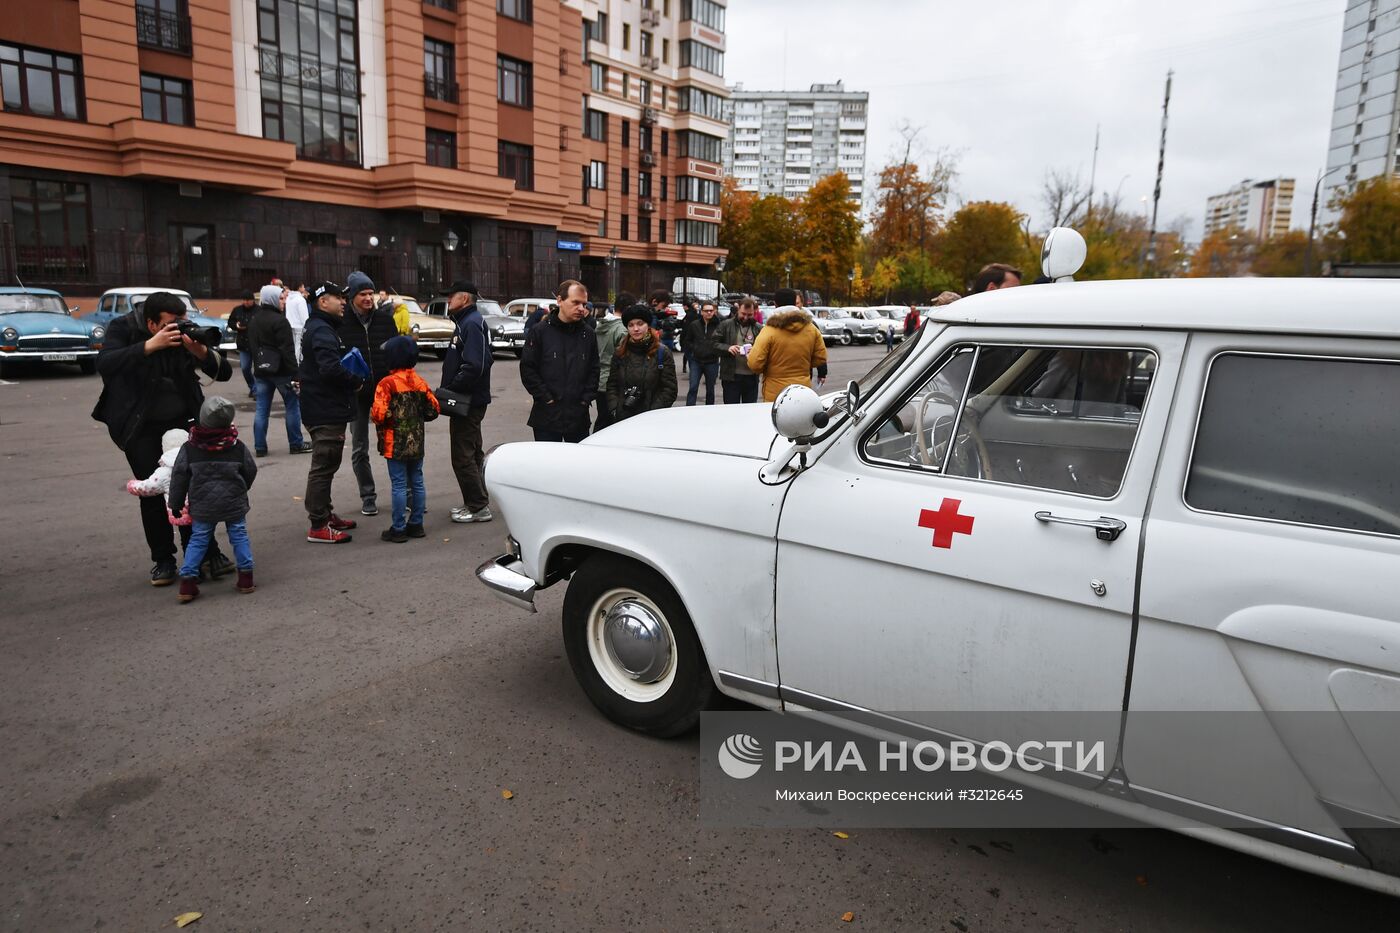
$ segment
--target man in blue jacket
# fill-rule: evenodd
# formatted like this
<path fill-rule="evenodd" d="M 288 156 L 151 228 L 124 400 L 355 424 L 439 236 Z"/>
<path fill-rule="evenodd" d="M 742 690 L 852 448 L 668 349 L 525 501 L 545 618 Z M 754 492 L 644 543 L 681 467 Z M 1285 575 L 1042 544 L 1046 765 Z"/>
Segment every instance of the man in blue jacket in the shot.
<path fill-rule="evenodd" d="M 488 522 L 493 518 L 484 481 L 484 449 L 481 426 L 491 400 L 490 377 L 492 358 L 489 335 L 481 315 L 476 306 L 478 288 L 473 282 L 460 280 L 452 283 L 446 291 L 448 316 L 455 322 L 456 330 L 443 362 L 441 387 L 471 398 L 467 414 L 449 418 L 451 462 L 462 495 L 463 506 L 451 510 L 451 521 L 459 523 Z"/>
<path fill-rule="evenodd" d="M 364 382 L 346 369 L 341 360 L 346 351 L 339 330 L 345 310 L 344 292 L 338 285 L 324 281 L 312 291 L 312 307 L 302 335 L 302 359 L 298 370 L 302 421 L 312 438 L 312 457 L 304 500 L 310 523 L 307 540 L 316 543 L 343 543 L 352 539 L 347 532 L 357 524 L 352 520 L 342 519 L 334 513 L 331 497 L 333 479 L 342 462 L 347 425 L 355 418 L 355 394 Z"/>

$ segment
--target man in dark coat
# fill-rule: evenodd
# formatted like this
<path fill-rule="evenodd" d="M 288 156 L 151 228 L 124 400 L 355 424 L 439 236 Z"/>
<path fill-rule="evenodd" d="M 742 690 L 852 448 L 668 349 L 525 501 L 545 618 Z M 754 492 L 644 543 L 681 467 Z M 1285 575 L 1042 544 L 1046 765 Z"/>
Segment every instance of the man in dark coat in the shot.
<path fill-rule="evenodd" d="M 251 291 L 245 291 L 242 295 L 240 304 L 235 306 L 230 312 L 227 318 L 228 325 L 234 332 L 236 349 L 239 355 L 241 371 L 248 386 L 250 397 L 256 397 L 252 355 L 248 341 L 249 326 L 257 308 L 257 298 Z"/>
<path fill-rule="evenodd" d="M 347 531 L 356 525 L 355 521 L 342 519 L 334 513 L 331 494 L 333 479 L 342 462 L 346 428 L 355 415 L 355 394 L 364 381 L 347 370 L 341 360 L 347 351 L 340 337 L 340 328 L 345 311 L 344 292 L 338 285 L 325 281 L 312 291 L 312 307 L 302 337 L 302 359 L 298 373 L 301 389 L 300 399 L 303 424 L 308 428 L 312 441 L 312 457 L 304 500 L 311 526 L 306 540 L 317 543 L 342 543 L 351 539 Z"/>
<path fill-rule="evenodd" d="M 299 402 L 295 382 L 298 366 L 293 341 L 293 329 L 283 310 L 288 294 L 276 286 L 263 286 L 260 303 L 250 325 L 248 343 L 255 362 L 256 406 L 253 429 L 256 457 L 267 456 L 267 428 L 274 391 L 282 396 L 285 412 L 285 425 L 291 454 L 311 453 L 311 445 L 304 442 Z"/>
<path fill-rule="evenodd" d="M 344 314 L 339 327 L 341 337 L 346 347 L 358 347 L 371 368 L 371 377 L 363 383 L 355 398 L 355 411 L 351 423 L 352 448 L 351 453 L 352 468 L 357 481 L 364 515 L 378 515 L 377 499 L 370 452 L 372 444 L 369 415 L 376 386 L 389 373 L 383 345 L 398 334 L 391 306 L 377 303 L 374 283 L 366 274 L 357 270 L 350 274 L 345 291 L 350 307 Z"/>
<path fill-rule="evenodd" d="M 136 478 L 149 477 L 155 470 L 162 454 L 161 435 L 169 429 L 187 429 L 197 417 L 204 398 L 200 383 L 201 372 L 216 381 L 231 380 L 232 366 L 218 351 L 180 332 L 179 324 L 184 322 L 186 307 L 179 297 L 166 291 L 150 294 L 141 308 L 112 321 L 96 363 L 104 385 L 92 417 L 106 424 L 113 442 L 123 451 Z M 160 587 L 176 582 L 175 539 L 162 495 L 139 498 L 144 533 L 154 565 L 149 576 L 152 584 Z M 212 548 L 207 567 L 216 576 L 234 569 L 226 556 Z M 189 542 L 188 526 L 179 526 L 182 544 Z"/>
<path fill-rule="evenodd" d="M 758 376 L 748 368 L 747 355 L 763 326 L 755 319 L 759 301 L 751 295 L 739 300 L 733 314 L 722 322 L 718 331 L 722 352 L 720 359 L 720 378 L 723 390 L 724 404 L 754 403 L 758 400 L 759 383 Z"/>
<path fill-rule="evenodd" d="M 715 405 L 715 384 L 719 374 L 721 353 L 727 353 L 728 346 L 722 342 L 718 334 L 722 322 L 717 313 L 717 307 L 714 302 L 706 301 L 698 313 L 687 319 L 682 346 L 692 362 L 686 406 L 696 405 L 699 386 L 703 377 L 706 393 L 705 405 Z"/>
<path fill-rule="evenodd" d="M 566 280 L 557 289 L 558 308 L 529 332 L 519 364 L 521 381 L 534 400 L 528 422 L 537 441 L 579 442 L 588 436 L 590 423 L 589 405 L 597 397 L 600 368 L 596 336 L 584 323 L 588 294 L 585 285 L 574 280 Z"/>
<path fill-rule="evenodd" d="M 440 387 L 471 397 L 467 414 L 449 418 L 450 452 L 452 466 L 464 504 L 451 510 L 451 521 L 460 523 L 485 522 L 493 519 L 484 480 L 484 447 L 481 425 L 491 400 L 490 374 L 493 358 L 487 329 L 476 305 L 477 285 L 468 281 L 456 281 L 446 291 L 448 316 L 455 322 L 456 330 L 443 362 Z"/>

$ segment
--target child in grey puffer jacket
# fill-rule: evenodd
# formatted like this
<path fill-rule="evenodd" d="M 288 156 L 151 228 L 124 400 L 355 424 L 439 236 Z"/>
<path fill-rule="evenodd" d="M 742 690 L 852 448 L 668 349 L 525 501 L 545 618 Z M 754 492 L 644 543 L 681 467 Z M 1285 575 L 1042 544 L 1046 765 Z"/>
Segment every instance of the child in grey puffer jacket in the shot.
<path fill-rule="evenodd" d="M 191 539 L 185 549 L 179 596 L 180 602 L 188 602 L 198 597 L 199 566 L 212 539 L 215 525 L 223 521 L 233 548 L 238 573 L 237 588 L 240 593 L 253 593 L 253 558 L 245 517 L 249 509 L 248 490 L 255 480 L 257 468 L 251 452 L 238 438 L 237 429 L 233 425 L 234 405 L 222 397 L 210 397 L 202 404 L 198 425 L 191 430 L 189 441 L 181 448 L 171 472 L 169 503 L 171 514 L 178 518 L 187 505 L 193 522 Z"/>

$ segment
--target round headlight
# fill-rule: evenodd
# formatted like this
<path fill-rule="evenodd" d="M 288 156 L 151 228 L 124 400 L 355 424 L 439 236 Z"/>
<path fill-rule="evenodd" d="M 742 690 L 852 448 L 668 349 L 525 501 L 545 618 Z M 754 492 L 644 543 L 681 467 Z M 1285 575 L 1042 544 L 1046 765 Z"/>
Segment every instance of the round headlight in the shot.
<path fill-rule="evenodd" d="M 492 334 L 498 338 L 503 336 L 505 331 L 503 327 L 496 327 L 492 329 Z"/>
<path fill-rule="evenodd" d="M 12 327 L 6 327 L 0 334 L 0 338 L 2 338 L 7 342 L 13 342 L 17 340 L 19 335 L 17 330 Z"/>
<path fill-rule="evenodd" d="M 94 327 L 90 335 L 92 340 L 101 340 L 105 335 L 105 329 L 100 325 Z"/>
<path fill-rule="evenodd" d="M 420 325 L 414 322 L 411 326 L 411 333 L 415 334 L 419 333 Z"/>

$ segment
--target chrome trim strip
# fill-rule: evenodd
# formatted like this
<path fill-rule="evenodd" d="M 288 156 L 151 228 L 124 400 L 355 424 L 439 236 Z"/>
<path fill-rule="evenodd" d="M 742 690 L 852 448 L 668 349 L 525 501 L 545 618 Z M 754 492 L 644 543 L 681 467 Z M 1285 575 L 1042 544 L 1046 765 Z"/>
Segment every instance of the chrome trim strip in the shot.
<path fill-rule="evenodd" d="M 523 562 L 508 554 L 495 557 L 481 564 L 476 570 L 477 579 L 490 589 L 497 596 L 511 605 L 535 613 L 536 609 L 533 600 L 537 586 L 534 580 L 517 569 L 523 566 Z"/>
<path fill-rule="evenodd" d="M 781 699 L 785 702 L 792 702 L 812 710 L 824 712 L 840 712 L 866 714 L 884 719 L 891 719 L 883 714 L 875 713 L 865 708 L 845 703 L 823 696 L 806 692 L 783 684 L 780 688 Z"/>
<path fill-rule="evenodd" d="M 777 684 L 740 675 L 725 671 L 719 671 L 719 678 L 722 685 L 772 699 L 780 699 L 780 689 Z"/>
<path fill-rule="evenodd" d="M 15 359 L 41 359 L 46 355 L 59 354 L 74 355 L 79 359 L 90 357 L 96 357 L 99 351 L 91 348 L 50 348 L 52 349 L 36 350 L 0 351 L 0 361 Z"/>

